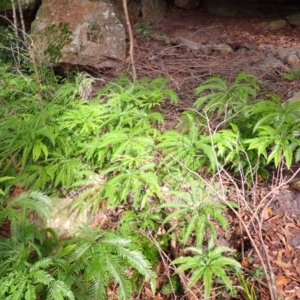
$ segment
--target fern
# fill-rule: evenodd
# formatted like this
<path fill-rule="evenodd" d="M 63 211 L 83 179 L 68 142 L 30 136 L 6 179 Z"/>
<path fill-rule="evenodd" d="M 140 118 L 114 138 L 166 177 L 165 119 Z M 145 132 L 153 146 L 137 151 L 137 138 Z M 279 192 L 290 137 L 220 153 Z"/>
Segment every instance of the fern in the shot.
<path fill-rule="evenodd" d="M 214 202 L 212 197 L 213 196 L 206 192 L 203 183 L 199 183 L 199 187 L 194 181 L 190 180 L 190 191 L 186 192 L 182 191 L 171 191 L 168 193 L 176 198 L 170 202 L 163 203 L 160 208 L 172 210 L 170 211 L 164 220 L 164 224 L 169 223 L 173 225 L 169 231 L 180 230 L 180 242 L 186 245 L 192 236 L 195 236 L 195 242 L 197 247 L 201 247 L 207 230 L 210 232 L 210 244 L 213 243 L 217 236 L 217 232 L 214 225 L 210 220 L 211 217 L 220 224 L 225 230 L 228 226 L 227 222 L 223 214 L 225 206 L 222 202 Z M 175 225 L 173 220 L 177 220 Z"/>
<path fill-rule="evenodd" d="M 91 101 L 88 103 L 82 102 L 78 102 L 72 103 L 72 108 L 66 110 L 63 114 L 61 120 L 61 124 L 62 128 L 66 128 L 70 131 L 74 132 L 80 140 L 83 136 L 86 138 L 83 142 L 87 142 L 87 138 L 91 136 L 95 136 L 99 134 L 102 130 L 104 121 L 108 120 L 107 119 L 108 109 L 103 105 L 97 101 Z"/>
<path fill-rule="evenodd" d="M 256 93 L 258 89 L 257 81 L 256 77 L 252 75 L 245 72 L 240 72 L 230 86 L 224 78 L 218 77 L 212 77 L 206 80 L 203 85 L 196 88 L 196 94 L 207 93 L 200 97 L 195 101 L 194 106 L 198 108 L 202 107 L 203 110 L 210 115 L 210 114 L 216 111 L 218 116 L 225 112 L 229 117 L 243 110 L 249 102 L 252 97 L 256 97 Z"/>
<path fill-rule="evenodd" d="M 125 266 L 134 268 L 148 280 L 154 278 L 154 274 L 150 267 L 149 262 L 142 256 L 140 252 L 128 248 L 131 242 L 130 240 L 118 237 L 114 234 L 108 232 L 104 233 L 100 233 L 96 230 L 82 229 L 81 230 L 77 240 L 78 247 L 69 259 L 75 263 L 79 263 L 81 271 L 85 273 L 83 275 L 90 283 L 90 288 L 93 292 L 93 295 L 103 295 L 107 285 L 115 281 L 119 284 L 118 289 L 118 294 L 121 299 L 129 299 L 132 291 L 130 281 L 125 272 Z"/>
<path fill-rule="evenodd" d="M 179 167 L 182 163 L 183 168 L 187 168 L 191 170 L 196 171 L 201 167 L 208 164 L 213 171 L 216 167 L 216 166 L 213 148 L 211 143 L 211 139 L 209 136 L 200 133 L 200 125 L 192 124 L 189 129 L 189 133 L 183 133 L 173 130 L 166 131 L 159 139 L 160 143 L 158 144 L 158 148 L 162 149 L 162 153 L 166 156 L 164 160 L 168 169 L 175 165 Z"/>
<path fill-rule="evenodd" d="M 233 290 L 233 286 L 229 278 L 226 273 L 226 271 L 233 270 L 237 273 L 241 267 L 239 263 L 233 259 L 222 255 L 222 253 L 231 251 L 231 248 L 224 247 L 210 248 L 206 250 L 196 247 L 190 247 L 185 250 L 194 253 L 194 256 L 179 257 L 172 262 L 175 264 L 180 264 L 176 271 L 179 273 L 187 270 L 191 270 L 192 272 L 188 282 L 188 286 L 191 287 L 195 285 L 199 280 L 202 280 L 204 288 L 204 294 L 206 298 L 210 297 L 211 293 L 212 286 L 214 279 L 218 278 L 224 283 L 229 290 Z"/>

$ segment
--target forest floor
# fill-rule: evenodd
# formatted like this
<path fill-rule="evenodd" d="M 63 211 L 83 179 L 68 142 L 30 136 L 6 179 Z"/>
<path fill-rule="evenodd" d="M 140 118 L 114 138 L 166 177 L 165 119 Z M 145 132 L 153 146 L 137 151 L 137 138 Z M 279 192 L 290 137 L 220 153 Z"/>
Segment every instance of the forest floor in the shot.
<path fill-rule="evenodd" d="M 184 10 L 174 7 L 169 7 L 165 18 L 158 24 L 150 28 L 140 26 L 135 28 L 141 33 L 135 35 L 135 55 L 138 77 L 147 76 L 152 77 L 170 77 L 170 87 L 177 91 L 180 97 L 180 108 L 169 105 L 165 109 L 166 118 L 169 122 L 168 126 L 172 127 L 176 122 L 178 116 L 183 109 L 191 108 L 195 98 L 194 89 L 210 76 L 219 75 L 230 81 L 241 71 L 246 71 L 254 74 L 263 81 L 263 88 L 279 95 L 283 102 L 290 98 L 300 87 L 300 80 L 286 81 L 280 75 L 280 70 L 273 69 L 263 63 L 279 49 L 300 49 L 300 31 L 287 24 L 284 28 L 274 31 L 261 28 L 261 22 L 269 22 L 277 18 L 223 17 L 212 15 L 200 9 Z M 292 170 L 277 173 L 270 171 L 270 181 L 259 180 L 247 201 L 240 210 L 240 215 L 248 227 L 250 233 L 264 257 L 264 262 L 269 265 L 275 276 L 276 287 L 282 299 L 300 299 L 300 203 L 299 176 L 294 174 L 299 170 L 299 166 L 294 166 Z M 249 273 L 254 272 L 260 266 L 260 262 L 244 230 L 233 215 L 231 221 L 231 232 L 220 242 L 242 252 L 242 264 Z M 186 44 L 187 39 L 191 43 L 199 43 L 203 45 L 211 45 L 230 44 L 232 51 L 217 51 L 210 49 L 206 51 L 200 51 Z M 256 281 L 252 282 L 260 291 L 257 299 L 270 299 L 265 279 L 256 274 Z M 253 217 L 258 219 L 262 228 L 258 229 L 251 221 Z M 251 263 L 250 257 L 255 258 Z M 263 239 L 264 246 L 259 236 Z"/>

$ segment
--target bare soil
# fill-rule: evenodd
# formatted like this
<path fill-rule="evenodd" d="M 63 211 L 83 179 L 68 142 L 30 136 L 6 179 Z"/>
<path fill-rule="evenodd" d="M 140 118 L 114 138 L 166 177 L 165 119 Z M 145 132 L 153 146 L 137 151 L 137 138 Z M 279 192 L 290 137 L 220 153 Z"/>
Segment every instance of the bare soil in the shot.
<path fill-rule="evenodd" d="M 242 70 L 255 74 L 269 84 L 272 91 L 277 93 L 285 99 L 290 98 L 294 90 L 300 87 L 299 81 L 289 83 L 283 82 L 279 75 L 280 70 L 270 69 L 267 62 L 272 55 L 279 49 L 295 49 L 300 50 L 300 30 L 292 27 L 288 23 L 284 28 L 274 31 L 261 28 L 261 22 L 268 22 L 279 19 L 274 17 L 264 18 L 234 17 L 223 17 L 209 14 L 202 7 L 191 10 L 185 10 L 170 6 L 163 20 L 152 28 L 154 34 L 148 38 L 141 37 L 136 40 L 135 50 L 137 63 L 138 74 L 150 76 L 169 76 L 172 82 L 172 86 L 182 95 L 182 102 L 189 104 L 193 97 L 191 93 L 196 86 L 201 84 L 204 79 L 212 75 L 220 75 L 231 80 Z M 233 51 L 229 52 L 213 51 L 206 53 L 192 49 L 183 43 L 174 45 L 171 40 L 180 37 L 196 43 L 213 45 L 224 44 L 230 45 Z"/>

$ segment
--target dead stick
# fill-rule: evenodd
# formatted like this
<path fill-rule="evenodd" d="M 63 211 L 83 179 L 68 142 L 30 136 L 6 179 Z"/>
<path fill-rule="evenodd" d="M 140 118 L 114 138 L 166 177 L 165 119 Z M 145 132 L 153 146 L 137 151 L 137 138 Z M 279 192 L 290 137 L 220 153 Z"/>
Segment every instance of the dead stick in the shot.
<path fill-rule="evenodd" d="M 134 42 L 132 30 L 129 17 L 127 4 L 127 0 L 123 0 L 123 8 L 125 16 L 126 23 L 129 36 L 129 40 L 130 44 L 129 52 L 131 63 L 133 78 L 135 81 L 137 77 L 135 64 L 134 57 Z"/>

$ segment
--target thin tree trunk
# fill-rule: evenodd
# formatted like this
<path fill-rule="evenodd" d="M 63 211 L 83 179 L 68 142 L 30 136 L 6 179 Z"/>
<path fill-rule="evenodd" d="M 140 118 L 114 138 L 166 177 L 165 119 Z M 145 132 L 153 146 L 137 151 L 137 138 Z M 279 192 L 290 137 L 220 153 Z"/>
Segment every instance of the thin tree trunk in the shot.
<path fill-rule="evenodd" d="M 14 0 L 11 0 L 12 5 L 13 17 L 13 27 L 14 33 L 16 38 L 18 38 L 19 34 L 18 36 L 18 25 L 16 13 L 16 8 Z"/>
<path fill-rule="evenodd" d="M 134 41 L 133 37 L 132 28 L 130 22 L 129 14 L 128 11 L 127 0 L 123 0 L 123 7 L 126 23 L 129 36 L 129 40 L 130 44 L 129 52 L 131 63 L 132 72 L 133 76 L 133 78 L 135 81 L 137 77 L 135 64 L 134 57 Z"/>
<path fill-rule="evenodd" d="M 22 5 L 21 0 L 18 0 L 19 12 L 20 19 L 21 23 L 22 32 L 23 36 L 23 40 L 25 40 L 26 34 L 25 24 L 24 19 Z"/>

